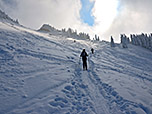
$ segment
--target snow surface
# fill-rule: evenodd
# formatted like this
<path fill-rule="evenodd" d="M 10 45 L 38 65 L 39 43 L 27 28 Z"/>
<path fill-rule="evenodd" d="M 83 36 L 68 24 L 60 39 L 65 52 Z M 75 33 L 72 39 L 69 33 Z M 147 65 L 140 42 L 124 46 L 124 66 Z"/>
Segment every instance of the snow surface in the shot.
<path fill-rule="evenodd" d="M 87 40 L 76 40 L 71 38 L 67 38 L 61 35 L 52 35 L 35 31 L 19 26 L 7 23 L 0 22 L 0 114 L 152 114 L 152 53 L 149 51 L 140 47 L 128 45 L 128 48 L 124 49 L 118 43 L 115 47 L 111 47 L 109 42 L 94 42 Z M 82 71 L 82 62 L 80 57 L 80 53 L 84 47 L 89 54 L 88 61 L 88 71 Z M 92 55 L 90 50 L 93 46 L 96 52 Z"/>

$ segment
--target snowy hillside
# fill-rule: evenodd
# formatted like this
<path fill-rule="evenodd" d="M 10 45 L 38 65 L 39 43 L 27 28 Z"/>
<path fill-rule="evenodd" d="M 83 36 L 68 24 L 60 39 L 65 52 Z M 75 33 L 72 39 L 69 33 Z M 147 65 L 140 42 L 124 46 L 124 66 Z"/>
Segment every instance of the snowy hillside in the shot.
<path fill-rule="evenodd" d="M 7 23 L 19 25 L 19 23 L 17 19 L 16 21 L 12 19 L 7 15 L 5 14 L 6 13 L 0 10 L 0 22 L 2 22 L 6 23 L 7 21 Z"/>
<path fill-rule="evenodd" d="M 0 22 L 0 114 L 152 114 L 152 53 L 146 49 L 128 44 L 128 48 L 124 49 L 118 44 L 113 48 L 110 47 L 110 43 L 106 42 L 93 42 L 85 40 L 76 40 L 76 43 L 73 38 L 68 38 L 57 35 L 58 36 L 38 32 L 19 26 L 6 23 Z M 80 54 L 83 48 L 85 48 L 89 55 L 88 60 L 89 67 L 87 72 L 82 70 L 82 62 L 80 58 Z M 96 51 L 93 55 L 89 52 L 92 46 Z"/>
<path fill-rule="evenodd" d="M 46 24 L 42 25 L 42 26 L 38 31 L 38 32 L 47 33 L 51 35 L 60 36 L 62 35 L 63 37 L 67 37 L 75 39 L 86 40 L 90 40 L 90 38 L 89 34 L 80 32 L 81 33 L 77 33 L 76 29 L 75 31 L 70 28 L 67 30 L 65 29 L 59 30 L 55 28 L 48 24 Z"/>

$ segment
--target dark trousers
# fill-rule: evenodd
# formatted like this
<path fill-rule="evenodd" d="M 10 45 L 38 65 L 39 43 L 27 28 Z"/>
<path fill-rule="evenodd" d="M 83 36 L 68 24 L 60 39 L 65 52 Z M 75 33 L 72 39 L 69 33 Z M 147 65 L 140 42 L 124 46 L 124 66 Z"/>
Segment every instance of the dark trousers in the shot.
<path fill-rule="evenodd" d="M 87 60 L 83 60 L 83 70 L 87 70 Z"/>

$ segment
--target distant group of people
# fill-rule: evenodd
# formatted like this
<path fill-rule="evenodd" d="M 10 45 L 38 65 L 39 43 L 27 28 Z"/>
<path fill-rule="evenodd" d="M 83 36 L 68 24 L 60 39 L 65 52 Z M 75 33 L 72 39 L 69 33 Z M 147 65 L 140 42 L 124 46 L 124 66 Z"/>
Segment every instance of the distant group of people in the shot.
<path fill-rule="evenodd" d="M 83 65 L 83 70 L 87 70 L 87 57 L 88 55 L 86 51 L 85 50 L 84 48 L 83 51 L 81 53 L 80 57 L 82 57 Z M 94 54 L 94 50 L 95 49 L 91 48 L 91 53 Z"/>

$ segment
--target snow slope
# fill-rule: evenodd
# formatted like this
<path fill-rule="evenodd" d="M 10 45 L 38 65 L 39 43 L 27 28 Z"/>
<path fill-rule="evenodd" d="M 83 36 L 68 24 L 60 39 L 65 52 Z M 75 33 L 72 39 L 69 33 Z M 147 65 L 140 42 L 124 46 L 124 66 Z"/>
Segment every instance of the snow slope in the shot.
<path fill-rule="evenodd" d="M 115 48 L 111 48 L 109 42 L 95 42 L 80 40 L 76 40 L 76 42 L 71 38 L 67 38 L 60 35 L 52 35 L 41 33 L 19 26 L 7 23 L 0 22 L 0 114 L 151 114 L 152 112 L 152 53 L 145 49 L 131 45 L 126 49 L 121 48 L 121 45 L 117 44 Z M 82 62 L 79 56 L 83 48 L 85 48 L 89 55 L 88 59 L 89 69 L 88 71 L 82 71 Z M 89 53 L 92 46 L 95 50 L 95 54 Z"/>

